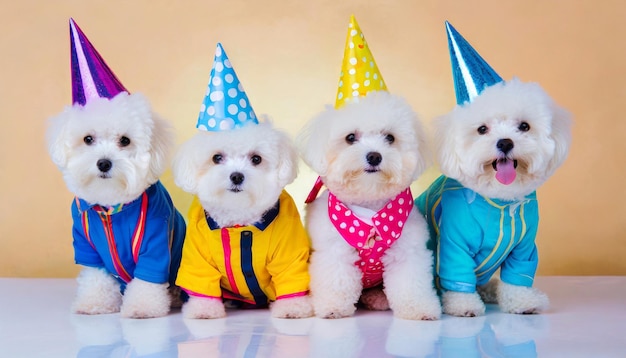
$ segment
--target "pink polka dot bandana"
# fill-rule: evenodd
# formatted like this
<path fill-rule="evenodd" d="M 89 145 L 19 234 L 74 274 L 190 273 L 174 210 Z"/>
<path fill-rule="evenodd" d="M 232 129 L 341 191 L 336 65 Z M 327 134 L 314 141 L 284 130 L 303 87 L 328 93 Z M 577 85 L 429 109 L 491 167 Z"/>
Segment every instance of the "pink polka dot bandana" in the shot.
<path fill-rule="evenodd" d="M 357 216 L 344 204 L 329 192 L 328 201 L 328 211 L 329 217 L 335 228 L 347 242 L 358 250 L 360 259 L 355 263 L 363 273 L 363 286 L 367 288 L 379 285 L 382 281 L 383 266 L 381 259 L 385 251 L 401 236 L 404 225 L 413 207 L 413 199 L 411 191 L 407 188 L 390 201 L 371 218 L 371 225 L 362 220 Z"/>

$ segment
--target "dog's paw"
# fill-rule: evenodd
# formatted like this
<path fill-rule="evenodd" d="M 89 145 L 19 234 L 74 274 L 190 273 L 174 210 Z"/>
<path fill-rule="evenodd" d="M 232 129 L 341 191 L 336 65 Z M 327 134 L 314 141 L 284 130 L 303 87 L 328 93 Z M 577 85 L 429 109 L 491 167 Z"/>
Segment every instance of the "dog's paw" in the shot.
<path fill-rule="evenodd" d="M 392 308 L 394 316 L 398 318 L 410 320 L 437 320 L 441 318 L 442 309 L 439 299 L 433 291 L 432 295 L 426 295 L 428 296 L 414 298 L 407 302 L 398 304 L 394 304 Z"/>
<path fill-rule="evenodd" d="M 333 319 L 340 318 L 349 317 L 353 316 L 356 310 L 355 304 L 349 302 L 347 303 L 337 299 L 321 300 L 316 300 L 313 296 L 313 305 L 315 316 L 322 318 Z"/>
<path fill-rule="evenodd" d="M 366 309 L 373 310 L 381 310 L 379 311 L 389 310 L 390 306 L 387 297 L 384 292 L 381 288 L 373 288 L 364 290 L 360 298 L 360 303 L 364 305 Z"/>
<path fill-rule="evenodd" d="M 120 285 L 114 278 L 105 271 L 100 269 L 86 267 L 82 270 L 77 278 L 78 286 L 76 297 L 72 305 L 72 311 L 73 313 L 90 315 L 116 313 L 120 311 L 120 307 L 122 303 L 122 296 L 120 292 Z"/>
<path fill-rule="evenodd" d="M 535 288 L 513 285 L 502 282 L 500 285 L 498 292 L 498 301 L 501 311 L 506 313 L 525 314 L 536 314 L 545 311 L 549 305 L 549 300 L 546 294 Z"/>
<path fill-rule="evenodd" d="M 443 308 L 443 312 L 450 315 L 461 317 L 472 317 L 484 315 L 486 307 L 480 297 L 477 293 L 469 293 L 450 291 L 448 291 L 443 294 L 442 300 Z"/>
<path fill-rule="evenodd" d="M 311 304 L 309 296 L 301 296 L 299 297 L 295 297 L 279 299 L 272 303 L 270 307 L 271 316 L 277 318 L 305 318 L 313 316 L 313 308 Z"/>
<path fill-rule="evenodd" d="M 127 286 L 124 295 L 123 301 L 120 312 L 122 318 L 152 318 L 165 316 L 169 313 L 171 300 L 168 290 L 168 284 L 158 284 L 152 283 L 135 278 Z"/>
<path fill-rule="evenodd" d="M 197 319 L 207 319 L 222 318 L 226 316 L 226 311 L 221 299 L 215 298 L 195 297 L 191 296 L 187 302 L 182 306 L 182 313 L 184 318 Z"/>

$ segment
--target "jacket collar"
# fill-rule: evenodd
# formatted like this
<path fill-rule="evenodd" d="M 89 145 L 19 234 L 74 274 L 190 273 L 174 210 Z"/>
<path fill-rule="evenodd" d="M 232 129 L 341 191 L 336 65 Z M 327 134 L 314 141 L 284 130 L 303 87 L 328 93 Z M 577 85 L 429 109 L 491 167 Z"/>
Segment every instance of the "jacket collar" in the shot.
<path fill-rule="evenodd" d="M 253 224 L 251 224 L 260 230 L 264 231 L 274 220 L 278 215 L 279 211 L 279 205 L 280 201 L 277 201 L 275 205 L 270 209 L 264 213 L 261 219 Z M 216 223 L 214 219 L 213 220 L 205 210 L 205 215 L 208 226 L 212 230 L 220 229 L 220 226 Z M 236 225 L 235 227 L 240 227 L 242 226 Z"/>
<path fill-rule="evenodd" d="M 77 205 L 78 212 L 82 214 L 84 212 L 92 209 L 100 214 L 107 215 L 112 215 L 121 212 L 126 209 L 130 207 L 134 206 L 141 202 L 142 195 L 139 195 L 138 198 L 130 202 L 117 204 L 109 207 L 105 207 L 97 204 L 93 204 L 86 201 L 78 197 L 75 197 L 75 201 Z M 157 182 L 151 185 L 145 192 L 150 196 L 157 190 L 157 186 L 161 183 Z"/>

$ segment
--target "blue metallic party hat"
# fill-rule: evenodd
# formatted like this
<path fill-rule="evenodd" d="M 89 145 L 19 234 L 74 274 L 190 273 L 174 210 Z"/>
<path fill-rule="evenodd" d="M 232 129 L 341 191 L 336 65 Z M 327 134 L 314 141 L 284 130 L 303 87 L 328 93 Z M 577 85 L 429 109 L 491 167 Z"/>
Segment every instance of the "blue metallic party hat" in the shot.
<path fill-rule="evenodd" d="M 196 127 L 201 130 L 210 131 L 223 131 L 241 127 L 250 124 L 258 124 L 257 118 L 246 94 L 221 44 L 218 43 L 207 89 L 201 108 Z"/>
<path fill-rule="evenodd" d="M 457 104 L 461 105 L 467 102 L 471 102 L 476 97 L 487 87 L 503 81 L 503 80 L 493 69 L 476 51 L 456 30 L 450 23 L 446 21 L 446 26 L 452 69 L 454 81 Z"/>

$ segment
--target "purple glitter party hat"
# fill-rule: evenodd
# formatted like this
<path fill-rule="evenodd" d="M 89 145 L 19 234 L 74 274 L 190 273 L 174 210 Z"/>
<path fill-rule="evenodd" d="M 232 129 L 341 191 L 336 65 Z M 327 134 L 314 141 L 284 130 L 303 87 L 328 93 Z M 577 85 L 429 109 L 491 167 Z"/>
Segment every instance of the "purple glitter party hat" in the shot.
<path fill-rule="evenodd" d="M 69 21 L 70 26 L 71 56 L 72 90 L 73 103 L 84 106 L 89 101 L 95 98 L 112 98 L 121 92 L 128 92 L 115 75 L 72 18 Z"/>

